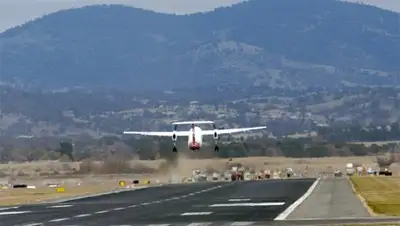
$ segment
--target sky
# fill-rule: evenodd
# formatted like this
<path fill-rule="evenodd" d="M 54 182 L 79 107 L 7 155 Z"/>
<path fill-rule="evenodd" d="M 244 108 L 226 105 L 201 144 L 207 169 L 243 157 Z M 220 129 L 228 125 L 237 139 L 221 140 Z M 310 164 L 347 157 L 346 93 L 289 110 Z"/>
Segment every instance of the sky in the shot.
<path fill-rule="evenodd" d="M 103 3 L 123 4 L 152 10 L 160 12 L 173 13 L 181 14 L 208 11 L 221 6 L 227 6 L 246 0 L 0 0 L 0 32 L 41 16 L 61 10 L 76 7 L 81 7 L 87 5 Z M 400 12 L 400 0 L 346 0 L 352 2 L 364 2 L 395 11 Z"/>

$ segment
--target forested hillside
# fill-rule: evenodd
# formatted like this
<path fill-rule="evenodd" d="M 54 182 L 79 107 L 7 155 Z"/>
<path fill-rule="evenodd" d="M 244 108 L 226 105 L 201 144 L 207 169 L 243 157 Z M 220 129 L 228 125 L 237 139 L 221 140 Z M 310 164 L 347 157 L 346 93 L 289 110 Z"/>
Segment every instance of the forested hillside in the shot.
<path fill-rule="evenodd" d="M 9 30 L 0 35 L 0 42 L 2 46 L 2 80 L 22 84 L 26 87 L 57 88 L 61 87 L 80 86 L 137 89 L 168 89 L 184 87 L 208 87 L 220 84 L 231 85 L 277 87 L 296 88 L 315 85 L 333 87 L 345 81 L 358 84 L 392 84 L 399 81 L 400 59 L 399 18 L 398 14 L 370 6 L 331 0 L 304 0 L 300 1 L 284 0 L 252 0 L 229 7 L 217 9 L 211 12 L 180 16 L 164 14 L 123 6 L 92 6 L 58 12 Z"/>

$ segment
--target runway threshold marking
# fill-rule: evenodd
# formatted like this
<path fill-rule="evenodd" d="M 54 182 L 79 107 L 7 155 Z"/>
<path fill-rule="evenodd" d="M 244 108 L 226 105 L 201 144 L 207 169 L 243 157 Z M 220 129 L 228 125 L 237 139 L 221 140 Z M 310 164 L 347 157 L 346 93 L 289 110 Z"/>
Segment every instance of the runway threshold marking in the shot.
<path fill-rule="evenodd" d="M 211 212 L 185 212 L 187 213 L 182 213 L 181 216 L 190 216 L 205 215 L 209 215 L 213 213 Z"/>
<path fill-rule="evenodd" d="M 244 206 L 248 207 L 265 206 L 281 206 L 285 204 L 285 202 L 264 202 L 260 203 L 227 203 L 213 204 L 208 206 L 211 207 L 237 207 Z"/>
<path fill-rule="evenodd" d="M 300 204 L 313 192 L 320 181 L 320 178 L 318 178 L 310 187 L 307 191 L 307 192 L 302 195 L 304 196 L 302 196 L 291 205 L 274 219 L 275 220 L 285 220 Z"/>

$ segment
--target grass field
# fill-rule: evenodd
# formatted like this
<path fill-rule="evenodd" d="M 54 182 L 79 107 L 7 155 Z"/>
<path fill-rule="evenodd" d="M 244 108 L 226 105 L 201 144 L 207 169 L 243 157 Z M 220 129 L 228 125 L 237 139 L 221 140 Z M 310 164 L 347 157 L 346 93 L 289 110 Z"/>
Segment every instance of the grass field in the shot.
<path fill-rule="evenodd" d="M 350 179 L 352 182 L 356 191 L 365 201 L 374 213 L 382 215 L 393 216 L 400 216 L 400 177 L 387 177 L 381 176 L 373 177 L 357 177 L 355 176 Z"/>
<path fill-rule="evenodd" d="M 399 226 L 400 224 L 400 223 L 385 223 L 369 224 L 364 223 L 360 224 L 346 224 L 341 226 L 358 226 L 362 225 L 375 226 Z"/>
<path fill-rule="evenodd" d="M 126 185 L 132 185 L 132 180 L 139 180 L 140 182 L 139 187 L 143 186 L 144 180 L 151 180 L 154 184 L 156 179 L 161 179 L 161 183 L 166 181 L 161 178 L 152 178 L 148 176 L 138 177 L 134 177 L 131 175 L 122 175 L 93 176 L 89 176 L 78 178 L 49 179 L 49 178 L 40 180 L 39 178 L 33 179 L 21 179 L 18 181 L 31 186 L 36 186 L 36 189 L 20 188 L 16 188 L 0 189 L 0 206 L 4 206 L 39 203 L 39 202 L 56 200 L 68 198 L 112 191 L 123 189 L 126 187 L 120 187 L 119 182 L 122 180 L 126 182 Z M 56 184 L 65 189 L 63 192 L 58 192 L 55 187 L 52 188 L 47 186 L 47 183 Z"/>
<path fill-rule="evenodd" d="M 99 193 L 109 191 L 115 189 L 111 187 L 101 187 L 91 185 L 93 186 L 87 186 L 65 187 L 65 192 L 57 192 L 56 188 L 52 188 L 46 187 L 35 189 L 23 189 L 25 188 L 17 189 L 10 189 L 4 190 L 0 192 L 0 206 L 18 205 L 25 204 L 29 204 L 46 201 L 65 198 L 70 197 L 74 197 L 83 195 Z"/>

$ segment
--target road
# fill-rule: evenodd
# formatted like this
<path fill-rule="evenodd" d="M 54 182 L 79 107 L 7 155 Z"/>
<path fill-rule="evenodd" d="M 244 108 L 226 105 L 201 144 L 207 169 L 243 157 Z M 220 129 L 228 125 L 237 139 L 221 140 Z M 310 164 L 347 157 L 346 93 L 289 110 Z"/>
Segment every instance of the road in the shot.
<path fill-rule="evenodd" d="M 26 206 L 22 206 L 14 209 L 0 210 L 0 225 L 8 226 L 15 225 L 82 225 L 89 226 L 94 225 L 98 226 L 107 225 L 151 225 L 157 224 L 161 226 L 174 225 L 187 225 L 197 223 L 204 225 L 227 223 L 233 225 L 249 225 L 259 222 L 272 223 L 275 218 L 305 193 L 316 179 L 296 179 L 294 180 L 280 180 L 252 181 L 205 183 L 170 185 L 149 188 L 125 192 L 58 203 Z"/>

